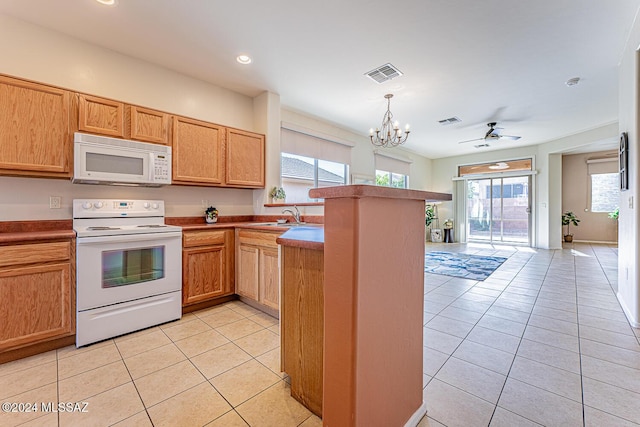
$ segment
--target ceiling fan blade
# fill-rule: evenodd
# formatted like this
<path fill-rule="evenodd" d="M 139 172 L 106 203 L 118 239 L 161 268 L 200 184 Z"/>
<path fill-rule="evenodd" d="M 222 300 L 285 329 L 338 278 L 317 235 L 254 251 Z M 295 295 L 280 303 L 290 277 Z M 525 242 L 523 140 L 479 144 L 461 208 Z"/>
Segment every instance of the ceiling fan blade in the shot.
<path fill-rule="evenodd" d="M 484 140 L 484 138 L 477 138 L 475 139 L 463 141 L 458 142 L 458 144 L 467 143 L 469 142 L 480 141 Z"/>
<path fill-rule="evenodd" d="M 505 139 L 514 140 L 514 141 L 519 139 L 522 137 L 518 136 L 504 135 L 499 135 L 499 139 Z"/>

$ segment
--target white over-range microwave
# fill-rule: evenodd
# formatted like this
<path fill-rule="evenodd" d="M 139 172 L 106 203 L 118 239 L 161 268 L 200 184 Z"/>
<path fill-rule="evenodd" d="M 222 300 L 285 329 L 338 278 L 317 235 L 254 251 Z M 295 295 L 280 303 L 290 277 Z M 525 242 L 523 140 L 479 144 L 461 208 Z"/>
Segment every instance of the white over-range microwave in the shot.
<path fill-rule="evenodd" d="M 172 166 L 171 147 L 160 145 L 87 134 L 75 132 L 74 137 L 74 175 L 72 179 L 72 183 L 123 185 L 152 186 L 159 186 L 171 184 Z"/>

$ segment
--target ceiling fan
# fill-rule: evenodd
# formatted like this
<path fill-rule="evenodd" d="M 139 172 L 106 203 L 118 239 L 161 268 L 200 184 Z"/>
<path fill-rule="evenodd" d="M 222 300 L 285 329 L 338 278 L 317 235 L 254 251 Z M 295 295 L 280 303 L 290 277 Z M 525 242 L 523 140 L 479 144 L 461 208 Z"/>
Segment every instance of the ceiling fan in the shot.
<path fill-rule="evenodd" d="M 497 122 L 491 122 L 486 125 L 490 128 L 489 129 L 483 138 L 472 139 L 472 140 L 461 141 L 458 143 L 464 143 L 476 141 L 480 141 L 485 140 L 483 141 L 490 142 L 500 140 L 500 139 L 517 140 L 521 138 L 520 136 L 516 136 L 506 135 L 501 134 L 502 128 L 496 127 Z"/>

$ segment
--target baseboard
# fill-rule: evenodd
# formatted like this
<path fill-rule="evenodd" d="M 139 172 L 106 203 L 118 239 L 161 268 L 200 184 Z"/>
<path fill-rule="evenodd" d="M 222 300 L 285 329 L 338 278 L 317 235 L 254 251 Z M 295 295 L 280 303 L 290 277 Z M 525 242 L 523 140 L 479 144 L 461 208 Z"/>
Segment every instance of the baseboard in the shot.
<path fill-rule="evenodd" d="M 406 422 L 404 427 L 416 427 L 423 418 L 427 413 L 427 405 L 425 400 L 423 400 L 421 405 L 415 413 L 411 416 L 407 422 Z"/>
<path fill-rule="evenodd" d="M 622 308 L 624 313 L 632 327 L 636 328 L 640 328 L 640 323 L 635 321 L 632 316 L 631 312 L 628 308 L 618 292 L 617 291 L 616 296 Z"/>
<path fill-rule="evenodd" d="M 600 241 L 582 240 L 578 240 L 574 239 L 573 242 L 576 243 L 580 243 L 599 244 L 605 244 L 610 245 L 614 244 L 616 245 L 619 243 L 616 241 Z"/>

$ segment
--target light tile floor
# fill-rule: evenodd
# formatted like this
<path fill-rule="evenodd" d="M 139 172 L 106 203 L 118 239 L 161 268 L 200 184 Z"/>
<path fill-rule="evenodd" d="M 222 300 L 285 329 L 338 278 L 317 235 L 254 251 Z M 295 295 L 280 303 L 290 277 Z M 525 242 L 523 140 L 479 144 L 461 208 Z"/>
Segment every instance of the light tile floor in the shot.
<path fill-rule="evenodd" d="M 424 379 L 428 416 L 422 425 L 435 426 L 591 426 L 598 427 L 640 425 L 640 330 L 632 328 L 625 317 L 614 293 L 617 277 L 617 248 L 606 245 L 576 244 L 551 251 L 506 246 L 429 244 L 426 249 L 508 257 L 507 261 L 487 279 L 481 282 L 430 274 L 425 275 Z"/>
<path fill-rule="evenodd" d="M 424 383 L 429 416 L 421 421 L 420 427 L 449 426 L 623 426 L 640 424 L 640 331 L 629 326 L 612 291 L 617 275 L 617 249 L 609 246 L 579 244 L 557 251 L 483 245 L 428 244 L 426 249 L 503 256 L 510 258 L 484 282 L 425 274 Z M 279 372 L 280 356 L 278 320 L 237 301 L 183 316 L 181 320 L 78 349 L 73 346 L 0 365 L 0 402 L 88 402 L 87 412 L 58 412 L 0 413 L 0 426 L 206 426 L 320 426 L 322 421 L 291 398 L 286 376 Z"/>

